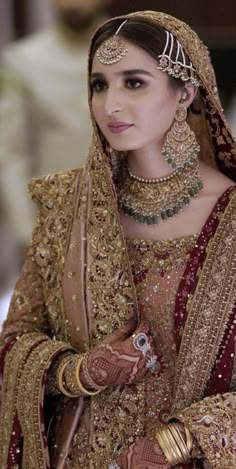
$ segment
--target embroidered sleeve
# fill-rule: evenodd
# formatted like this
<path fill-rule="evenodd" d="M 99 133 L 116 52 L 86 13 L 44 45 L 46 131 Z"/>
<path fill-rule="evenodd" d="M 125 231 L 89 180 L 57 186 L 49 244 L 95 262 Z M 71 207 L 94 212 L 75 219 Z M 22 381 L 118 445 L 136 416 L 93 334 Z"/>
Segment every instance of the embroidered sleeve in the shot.
<path fill-rule="evenodd" d="M 221 394 L 214 396 L 205 398 L 205 399 L 190 406 L 180 413 L 177 417 L 192 433 L 196 439 L 210 465 L 214 469 L 227 469 L 236 467 L 236 392 L 231 393 Z"/>

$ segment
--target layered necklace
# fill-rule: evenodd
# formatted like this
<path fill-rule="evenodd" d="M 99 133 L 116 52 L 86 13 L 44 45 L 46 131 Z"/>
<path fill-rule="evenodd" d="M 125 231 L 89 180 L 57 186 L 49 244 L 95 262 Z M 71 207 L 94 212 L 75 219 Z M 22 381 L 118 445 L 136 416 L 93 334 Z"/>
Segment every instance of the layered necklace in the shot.
<path fill-rule="evenodd" d="M 128 168 L 127 160 L 125 160 L 117 185 L 118 202 L 119 206 L 123 213 L 133 218 L 140 223 L 145 223 L 149 225 L 157 225 L 160 220 L 165 220 L 178 214 L 185 206 L 189 204 L 192 198 L 198 196 L 203 187 L 203 184 L 200 173 L 199 162 L 196 157 L 194 160 L 186 162 L 182 168 L 176 170 L 168 176 L 156 179 L 148 179 L 137 176 Z"/>

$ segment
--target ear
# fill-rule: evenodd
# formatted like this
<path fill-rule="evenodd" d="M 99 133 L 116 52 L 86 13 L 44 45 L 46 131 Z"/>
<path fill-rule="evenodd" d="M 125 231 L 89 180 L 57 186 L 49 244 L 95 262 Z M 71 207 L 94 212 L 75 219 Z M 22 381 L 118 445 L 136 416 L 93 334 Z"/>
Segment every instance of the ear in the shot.
<path fill-rule="evenodd" d="M 190 82 L 186 82 L 184 86 L 182 91 L 181 102 L 183 104 L 188 108 L 191 104 L 196 96 L 199 89 Z"/>

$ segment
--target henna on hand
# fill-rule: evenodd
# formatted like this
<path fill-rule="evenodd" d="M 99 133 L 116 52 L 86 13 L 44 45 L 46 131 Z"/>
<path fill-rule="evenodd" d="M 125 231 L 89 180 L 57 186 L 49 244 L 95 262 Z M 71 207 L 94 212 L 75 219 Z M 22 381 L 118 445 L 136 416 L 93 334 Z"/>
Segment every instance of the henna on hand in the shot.
<path fill-rule="evenodd" d="M 123 452 L 117 460 L 118 465 L 120 465 L 122 469 L 169 469 L 170 466 L 162 450 L 157 442 L 147 437 L 139 439 Z"/>
<path fill-rule="evenodd" d="M 94 383 L 100 386 L 105 386 L 131 384 L 143 377 L 147 370 L 146 365 L 148 356 L 135 349 L 133 343 L 133 337 L 130 333 L 133 331 L 129 330 L 129 335 L 127 338 L 127 334 L 123 335 L 118 331 L 110 337 L 110 343 L 108 338 L 100 345 L 90 352 L 87 361 L 87 370 Z M 135 335 L 141 332 L 145 333 L 149 338 L 149 326 L 146 321 L 142 321 L 138 327 L 134 332 Z M 86 381 L 86 373 L 83 373 L 83 367 L 80 376 L 84 385 L 90 385 Z M 150 336 L 150 341 L 151 349 L 148 355 L 152 355 L 152 340 Z"/>

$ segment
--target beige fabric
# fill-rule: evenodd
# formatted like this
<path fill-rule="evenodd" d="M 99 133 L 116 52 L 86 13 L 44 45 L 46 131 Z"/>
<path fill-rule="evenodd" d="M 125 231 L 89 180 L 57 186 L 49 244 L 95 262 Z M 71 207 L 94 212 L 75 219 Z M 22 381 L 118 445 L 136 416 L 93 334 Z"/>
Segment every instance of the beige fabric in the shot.
<path fill-rule="evenodd" d="M 86 69 L 88 50 L 87 40 L 76 46 L 68 41 L 55 29 L 49 29 L 17 43 L 11 45 L 4 50 L 2 55 L 4 75 L 6 80 L 1 93 L 0 106 L 0 120 L 1 124 L 0 139 L 0 183 L 4 192 L 6 208 L 9 214 L 16 239 L 20 241 L 27 241 L 30 236 L 34 214 L 26 190 L 29 179 L 33 176 L 41 176 L 61 169 L 77 167 L 83 163 L 87 155 L 91 136 L 91 127 L 87 102 L 87 92 Z"/>

